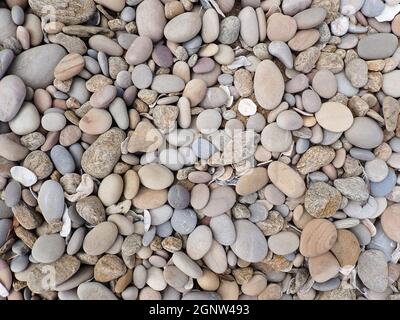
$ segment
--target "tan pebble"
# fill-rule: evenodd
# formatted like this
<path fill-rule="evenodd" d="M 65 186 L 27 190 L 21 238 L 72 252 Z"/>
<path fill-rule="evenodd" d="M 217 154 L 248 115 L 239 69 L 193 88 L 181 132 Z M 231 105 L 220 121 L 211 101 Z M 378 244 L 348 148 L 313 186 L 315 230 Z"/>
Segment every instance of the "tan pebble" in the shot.
<path fill-rule="evenodd" d="M 249 281 L 241 286 L 241 289 L 244 294 L 251 296 L 256 296 L 258 295 L 266 288 L 267 284 L 267 280 L 265 276 L 260 274 L 255 274 Z"/>
<path fill-rule="evenodd" d="M 325 253 L 329 251 L 334 245 L 337 239 L 337 232 L 336 228 L 333 223 L 325 219 L 315 219 L 306 224 L 301 235 L 300 242 L 300 253 L 307 257 L 314 257 Z"/>
<path fill-rule="evenodd" d="M 349 108 L 341 103 L 333 102 L 328 102 L 323 104 L 322 104 L 321 108 L 315 115 L 317 121 L 320 126 L 327 130 L 335 132 L 344 132 L 352 126 L 353 122 L 353 116 Z"/>
<path fill-rule="evenodd" d="M 236 185 L 236 192 L 240 195 L 244 195 L 242 196 L 248 195 L 257 191 L 264 187 L 269 181 L 267 171 L 264 167 L 255 168 L 250 170 L 244 175 L 240 177 Z"/>
<path fill-rule="evenodd" d="M 93 135 L 97 135 L 105 133 L 112 125 L 112 118 L 110 114 L 107 110 L 101 109 L 93 108 L 86 113 L 84 117 L 80 120 L 79 124 L 79 128 L 85 133 Z"/>
<path fill-rule="evenodd" d="M 267 25 L 267 35 L 270 41 L 281 41 L 285 42 L 290 40 L 295 34 L 297 30 L 297 25 L 295 19 L 289 16 L 278 13 L 274 13 L 268 18 Z"/>
<path fill-rule="evenodd" d="M 140 187 L 139 191 L 135 197 L 133 198 L 132 202 L 134 206 L 140 209 L 152 209 L 160 207 L 167 202 L 167 195 L 168 193 L 166 189 L 160 190 L 152 190 L 144 187 Z"/>
<path fill-rule="evenodd" d="M 220 282 L 219 277 L 213 272 L 209 270 L 205 269 L 203 271 L 203 275 L 197 279 L 197 282 L 202 289 L 206 291 L 214 291 L 218 289 Z"/>
<path fill-rule="evenodd" d="M 237 300 L 239 296 L 239 288 L 238 284 L 234 281 L 227 280 L 223 279 L 221 279 L 219 288 L 218 288 L 217 292 L 221 297 L 224 300 Z"/>
<path fill-rule="evenodd" d="M 324 282 L 330 280 L 338 274 L 340 266 L 337 260 L 333 254 L 327 251 L 326 253 L 318 256 L 309 258 L 308 262 L 310 274 L 313 279 L 317 282 Z"/>
<path fill-rule="evenodd" d="M 280 285 L 278 284 L 272 283 L 267 286 L 265 290 L 258 295 L 258 300 L 278 300 L 281 298 L 282 294 L 282 289 Z"/>
<path fill-rule="evenodd" d="M 384 211 L 384 212 L 381 217 L 381 221 L 383 229 L 386 235 L 391 239 L 397 242 L 400 242 L 400 204 L 394 204 L 390 206 Z"/>
<path fill-rule="evenodd" d="M 67 55 L 57 64 L 57 65 L 54 70 L 54 77 L 59 80 L 63 81 L 71 79 L 75 76 L 79 74 L 83 69 L 85 64 L 85 62 L 83 58 L 80 54 L 76 53 L 71 53 Z"/>
<path fill-rule="evenodd" d="M 339 262 L 341 267 L 349 266 L 354 266 L 357 262 L 358 258 L 360 254 L 360 245 L 358 240 L 356 236 L 350 231 L 341 229 L 342 230 L 338 230 L 338 235 L 337 240 L 335 244 L 331 249 L 332 253 L 334 254 L 336 258 Z"/>
<path fill-rule="evenodd" d="M 134 198 L 137 194 L 139 190 L 140 184 L 140 180 L 138 175 L 136 171 L 132 170 L 128 170 L 125 174 L 123 180 L 124 178 L 124 187 L 123 194 L 125 198 L 130 200 Z"/>

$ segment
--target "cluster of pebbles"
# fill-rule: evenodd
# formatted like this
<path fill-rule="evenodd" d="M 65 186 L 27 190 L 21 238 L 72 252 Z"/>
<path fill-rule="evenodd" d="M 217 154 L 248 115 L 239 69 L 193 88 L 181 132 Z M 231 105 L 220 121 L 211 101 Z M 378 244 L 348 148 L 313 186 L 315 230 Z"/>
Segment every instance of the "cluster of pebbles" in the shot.
<path fill-rule="evenodd" d="M 28 0 L 4 0 L 0 5 L 0 300 L 144 299 L 323 300 L 400 299 L 400 116 L 400 48 L 400 0 Z"/>

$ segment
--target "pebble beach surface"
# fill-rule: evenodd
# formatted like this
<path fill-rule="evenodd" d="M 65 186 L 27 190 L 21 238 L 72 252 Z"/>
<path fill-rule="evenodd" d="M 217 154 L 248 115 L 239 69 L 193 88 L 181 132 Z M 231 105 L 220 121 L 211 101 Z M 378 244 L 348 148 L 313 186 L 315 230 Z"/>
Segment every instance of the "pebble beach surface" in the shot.
<path fill-rule="evenodd" d="M 0 2 L 0 300 L 228 300 L 400 300 L 400 46 L 400 0 L 6 0 Z"/>

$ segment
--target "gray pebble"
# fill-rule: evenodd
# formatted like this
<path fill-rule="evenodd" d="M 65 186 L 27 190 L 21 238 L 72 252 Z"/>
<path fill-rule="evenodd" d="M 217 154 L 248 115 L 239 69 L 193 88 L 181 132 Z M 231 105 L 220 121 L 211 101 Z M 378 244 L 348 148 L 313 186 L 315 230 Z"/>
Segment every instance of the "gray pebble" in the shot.
<path fill-rule="evenodd" d="M 154 226 L 152 226 L 148 231 L 144 233 L 142 240 L 143 247 L 144 246 L 148 247 L 153 240 L 156 234 L 156 227 Z"/>
<path fill-rule="evenodd" d="M 50 156 L 53 163 L 57 170 L 63 175 L 67 174 L 68 173 L 73 173 L 75 170 L 75 162 L 72 156 L 66 148 L 60 145 L 55 145 L 52 149 L 50 153 Z"/>
<path fill-rule="evenodd" d="M 97 58 L 102 74 L 108 77 L 109 75 L 109 69 L 107 55 L 103 52 L 98 52 Z"/>
<path fill-rule="evenodd" d="M 379 15 L 384 10 L 385 6 L 382 0 L 365 0 L 363 7 L 362 6 L 361 11 L 365 17 L 375 17 Z"/>
<path fill-rule="evenodd" d="M 96 59 L 95 59 L 90 56 L 84 56 L 85 65 L 85 69 L 87 69 L 91 74 L 96 75 L 94 74 L 99 74 L 101 71 L 100 67 Z"/>
<path fill-rule="evenodd" d="M 357 238 L 361 246 L 365 246 L 369 244 L 371 241 L 371 234 L 365 225 L 361 224 L 358 224 L 358 225 L 350 229 L 350 231 L 354 233 L 354 234 Z"/>
<path fill-rule="evenodd" d="M 370 185 L 370 191 L 372 196 L 379 197 L 384 197 L 391 192 L 394 187 L 395 187 L 397 178 L 395 173 L 393 169 L 389 170 L 389 173 L 385 179 L 380 182 L 371 182 Z"/>
<path fill-rule="evenodd" d="M 168 202 L 173 208 L 178 209 L 183 209 L 187 208 L 190 202 L 190 194 L 188 190 L 184 187 L 180 185 L 174 185 L 169 189 L 168 194 Z"/>
<path fill-rule="evenodd" d="M 256 202 L 256 203 L 250 205 L 249 208 L 251 215 L 249 219 L 251 221 L 255 223 L 265 220 L 268 216 L 268 211 L 266 207 L 260 203 Z"/>
<path fill-rule="evenodd" d="M 312 288 L 318 291 L 320 291 L 324 292 L 336 289 L 340 286 L 341 282 L 341 280 L 340 279 L 336 277 L 337 278 L 333 278 L 327 281 L 322 283 L 314 282 Z"/>
<path fill-rule="evenodd" d="M 132 78 L 131 78 L 134 85 L 139 89 L 143 89 L 148 88 L 152 84 L 153 78 L 153 73 L 147 64 L 140 64 L 136 66 L 135 67 L 132 72 Z"/>
<path fill-rule="evenodd" d="M 296 145 L 296 151 L 298 154 L 302 154 L 306 152 L 308 149 L 310 145 L 310 141 L 309 140 L 300 138 L 300 139 L 297 140 Z"/>
<path fill-rule="evenodd" d="M 126 7 L 121 11 L 120 16 L 120 18 L 126 22 L 130 22 L 134 20 L 136 16 L 136 13 L 134 8 L 130 7 Z"/>
<path fill-rule="evenodd" d="M 372 249 L 379 250 L 384 253 L 387 261 L 390 261 L 392 253 L 396 247 L 396 243 L 388 237 L 387 236 L 384 232 L 382 226 L 380 222 L 379 221 L 376 225 L 375 223 L 376 231 L 376 236 L 372 237 L 371 241 L 367 246 L 368 249 Z"/>
<path fill-rule="evenodd" d="M 24 23 L 25 16 L 24 15 L 24 11 L 20 6 L 16 5 L 14 5 L 11 10 L 11 15 L 12 19 L 15 24 L 20 26 L 21 25 Z"/>
<path fill-rule="evenodd" d="M 8 207 L 13 207 L 20 201 L 21 197 L 21 186 L 17 181 L 11 180 L 8 184 L 5 189 L 3 195 L 5 203 Z"/>
<path fill-rule="evenodd" d="M 0 51 L 0 78 L 1 80 L 6 73 L 9 67 L 13 61 L 15 56 L 12 50 L 8 49 L 4 49 Z"/>
<path fill-rule="evenodd" d="M 30 252 L 30 248 L 21 240 L 17 240 L 12 246 L 12 252 L 18 255 L 25 255 Z"/>
<path fill-rule="evenodd" d="M 157 235 L 163 238 L 170 236 L 173 232 L 173 230 L 172 225 L 170 221 L 166 221 L 166 222 L 162 224 L 157 226 L 157 230 L 156 231 Z"/>
<path fill-rule="evenodd" d="M 365 149 L 353 147 L 353 148 L 350 149 L 350 152 L 349 152 L 352 157 L 358 160 L 365 161 L 369 161 L 374 159 L 375 157 L 375 155 L 370 151 Z"/>
<path fill-rule="evenodd" d="M 67 252 L 67 254 L 72 255 L 76 254 L 82 247 L 83 241 L 85 237 L 86 233 L 86 229 L 83 227 L 79 227 L 81 228 L 76 229 L 72 235 L 70 239 L 66 250 Z"/>
<path fill-rule="evenodd" d="M 192 145 L 192 149 L 196 156 L 201 159 L 207 159 L 217 151 L 214 145 L 207 140 L 203 138 L 198 138 L 193 141 Z"/>
<path fill-rule="evenodd" d="M 240 20 L 238 17 L 234 16 L 230 16 L 228 17 L 223 19 L 220 24 L 220 32 L 218 40 L 223 44 L 227 44 L 228 45 L 234 43 L 238 38 L 240 30 Z"/>
<path fill-rule="evenodd" d="M 1 219 L 0 222 L 0 247 L 6 242 L 10 233 L 12 229 L 12 220 L 8 219 Z"/>
<path fill-rule="evenodd" d="M 171 220 L 171 225 L 174 230 L 182 235 L 190 234 L 194 229 L 196 227 L 197 221 L 197 216 L 195 212 L 193 210 L 189 209 L 182 210 L 176 209 L 173 214 Z"/>
<path fill-rule="evenodd" d="M 24 255 L 20 255 L 11 260 L 10 267 L 10 268 L 12 272 L 16 272 L 15 273 L 24 271 L 27 267 L 29 263 L 29 261 L 28 256 Z"/>

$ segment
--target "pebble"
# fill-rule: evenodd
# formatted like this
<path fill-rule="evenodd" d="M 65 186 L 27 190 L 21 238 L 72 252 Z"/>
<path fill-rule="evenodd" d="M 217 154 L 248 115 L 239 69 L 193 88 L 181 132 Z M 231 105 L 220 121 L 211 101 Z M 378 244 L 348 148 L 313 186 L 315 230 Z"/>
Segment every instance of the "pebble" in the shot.
<path fill-rule="evenodd" d="M 257 65 L 254 81 L 254 92 L 258 103 L 264 108 L 268 110 L 272 110 L 278 106 L 282 100 L 283 95 L 284 91 L 284 83 L 282 75 L 276 65 L 272 61 L 268 60 L 265 60 Z"/>
<path fill-rule="evenodd" d="M 204 225 L 200 225 L 193 230 L 188 237 L 186 247 L 187 252 L 188 256 L 194 260 L 198 260 L 204 257 L 211 247 L 212 243 L 213 236 L 210 228 Z"/>
<path fill-rule="evenodd" d="M 200 32 L 202 24 L 201 17 L 196 13 L 189 12 L 185 12 L 175 17 L 166 24 L 164 31 L 164 35 L 168 41 L 172 41 L 177 43 L 181 43 L 190 40 Z M 188 26 L 187 28 L 181 28 L 182 24 Z"/>
<path fill-rule="evenodd" d="M 59 220 L 62 216 L 64 212 L 64 195 L 62 186 L 56 181 L 52 180 L 46 180 L 42 185 L 39 192 L 38 197 L 38 204 L 45 219 L 49 223 Z"/>
<path fill-rule="evenodd" d="M 262 261 L 265 257 L 268 251 L 268 247 L 267 242 L 264 236 L 258 227 L 254 224 L 249 221 L 243 220 L 238 220 L 234 222 L 236 233 L 236 238 L 235 242 L 231 246 L 231 248 L 236 255 L 241 259 L 245 261 L 253 263 Z"/>
<path fill-rule="evenodd" d="M 264 168 L 261 167 L 252 169 L 244 175 L 240 177 L 236 185 L 236 193 L 242 196 L 245 196 L 250 194 L 256 192 L 264 187 L 268 182 L 268 177 L 267 170 Z"/>
<path fill-rule="evenodd" d="M 315 115 L 317 121 L 320 126 L 325 129 L 334 132 L 343 132 L 347 130 L 352 126 L 353 122 L 353 116 L 349 108 L 344 105 L 340 103 L 334 102 L 328 102 L 322 104 L 321 108 Z"/>
<path fill-rule="evenodd" d="M 267 34 L 268 38 L 272 41 L 281 41 L 286 42 L 290 40 L 295 34 L 297 30 L 297 25 L 295 19 L 289 16 L 278 13 L 273 13 L 268 19 L 267 30 Z M 285 28 L 280 27 L 285 24 Z"/>
<path fill-rule="evenodd" d="M 164 9 L 162 3 L 158 0 L 144 0 L 137 6 L 136 11 L 136 21 L 138 32 L 140 36 L 145 36 L 149 37 L 152 41 L 156 42 L 160 40 L 163 36 L 163 31 L 166 24 L 166 19 L 164 13 Z"/>
<path fill-rule="evenodd" d="M 141 182 L 144 186 L 153 190 L 161 190 L 166 188 L 170 186 L 173 182 L 173 176 L 170 170 L 162 165 L 154 164 L 150 164 L 142 167 L 138 172 L 139 177 Z"/>
<path fill-rule="evenodd" d="M 351 200 L 358 201 L 365 201 L 369 198 L 369 193 L 367 189 L 367 186 L 362 178 L 356 177 L 349 177 L 351 178 L 337 179 L 333 182 L 335 187 L 342 195 Z"/>
<path fill-rule="evenodd" d="M 32 248 L 32 255 L 34 259 L 40 263 L 50 263 L 54 262 L 58 259 L 64 254 L 65 248 L 65 240 L 58 234 L 51 234 L 49 235 L 43 235 L 38 238 L 35 242 Z"/>
<path fill-rule="evenodd" d="M 222 245 L 231 245 L 235 242 L 236 238 L 236 230 L 234 225 L 232 221 L 226 214 L 223 214 L 218 216 L 214 217 L 210 220 L 210 227 L 212 231 L 212 235 L 215 240 Z"/>
<path fill-rule="evenodd" d="M 189 209 L 179 210 L 180 209 L 175 209 L 171 218 L 171 225 L 174 230 L 179 233 L 183 235 L 189 234 L 193 231 L 195 227 L 197 222 L 197 218 L 195 213 L 193 210 Z"/>
<path fill-rule="evenodd" d="M 305 208 L 310 215 L 316 218 L 328 218 L 334 215 L 340 207 L 342 199 L 340 192 L 336 189 L 332 187 L 324 182 L 318 182 L 311 184 L 305 195 L 305 200 L 304 204 Z"/>
<path fill-rule="evenodd" d="M 357 47 L 357 51 L 360 57 L 360 58 L 370 60 L 379 59 L 383 59 L 388 58 L 393 55 L 398 45 L 398 40 L 396 36 L 392 34 L 388 33 L 375 33 L 377 34 L 372 34 L 365 37 L 360 40 Z"/>
<path fill-rule="evenodd" d="M 24 51 L 15 58 L 9 69 L 9 73 L 17 76 L 24 81 L 24 84 L 34 89 L 40 88 L 44 88 L 52 83 L 54 79 L 54 69 L 66 54 L 66 51 L 60 46 L 56 44 L 45 44 L 47 45 L 38 46 L 25 51 Z M 35 64 L 30 62 L 35 61 Z"/>
<path fill-rule="evenodd" d="M 394 204 L 385 209 L 381 217 L 382 228 L 387 236 L 394 241 L 398 242 L 399 236 L 399 231 L 400 221 L 397 213 L 399 208 L 399 204 Z"/>
<path fill-rule="evenodd" d="M 173 208 L 178 209 L 184 209 L 188 207 L 190 200 L 190 194 L 188 190 L 184 187 L 180 185 L 174 185 L 169 189 L 168 194 L 168 202 Z"/>
<path fill-rule="evenodd" d="M 388 268 L 385 256 L 381 251 L 377 250 L 365 250 L 360 256 L 358 261 L 357 270 L 359 276 L 361 281 L 367 288 L 372 290 L 376 292 L 384 292 L 388 285 Z"/>
<path fill-rule="evenodd" d="M 268 247 L 274 254 L 281 255 L 287 255 L 297 250 L 299 246 L 300 240 L 299 242 L 299 238 L 295 233 L 287 231 L 283 231 L 281 232 L 271 236 L 268 240 Z"/>
<path fill-rule="evenodd" d="M 377 123 L 370 118 L 366 117 L 356 117 L 353 123 L 349 129 L 345 132 L 345 136 L 348 141 L 353 145 L 360 148 L 369 149 L 374 148 L 378 146 L 382 143 L 383 139 L 383 133 L 381 129 Z M 359 137 L 363 137 L 362 139 Z"/>
<path fill-rule="evenodd" d="M 9 75 L 0 80 L 0 95 L 3 97 L 0 101 L 0 120 L 4 122 L 8 121 L 13 120 L 19 111 L 22 105 L 26 95 L 26 88 L 24 82 L 17 76 L 13 75 Z"/>
<path fill-rule="evenodd" d="M 350 231 L 341 229 L 342 230 L 338 230 L 338 235 L 337 240 L 335 244 L 331 249 L 331 251 L 334 255 L 338 261 L 341 267 L 348 266 L 354 266 L 359 258 L 360 252 L 360 244 L 355 234 Z"/>
<path fill-rule="evenodd" d="M 306 189 L 305 185 L 303 180 L 297 172 L 289 166 L 279 161 L 271 162 L 268 168 L 268 175 L 272 183 L 282 192 L 289 197 L 293 198 L 297 198 L 303 195 Z"/>
<path fill-rule="evenodd" d="M 300 242 L 300 250 L 301 254 L 307 257 L 315 257 L 323 254 L 328 252 L 334 245 L 337 239 L 337 231 L 335 227 L 332 223 L 325 219 L 314 219 L 307 223 L 301 235 Z"/>
<path fill-rule="evenodd" d="M 229 45 L 233 43 L 238 39 L 240 31 L 240 19 L 237 17 L 233 16 L 229 16 L 221 20 L 219 30 L 220 30 L 219 34 L 218 39 L 220 43 L 225 45 Z"/>
<path fill-rule="evenodd" d="M 262 131 L 261 136 L 261 143 L 265 149 L 271 152 L 283 152 L 289 149 L 292 143 L 292 136 L 290 131 L 280 128 L 277 123 L 271 123 L 265 127 Z"/>
<path fill-rule="evenodd" d="M 25 187 L 29 187 L 33 185 L 37 182 L 37 176 L 30 170 L 24 167 L 20 166 L 15 166 L 10 169 L 10 171 L 11 177 L 16 181 L 20 183 Z"/>
<path fill-rule="evenodd" d="M 222 186 L 211 190 L 209 200 L 207 204 L 204 208 L 200 210 L 203 214 L 210 217 L 214 217 L 224 213 L 232 208 L 236 201 L 236 194 L 233 189 L 227 186 Z"/>
<path fill-rule="evenodd" d="M 83 249 L 87 254 L 92 255 L 99 255 L 105 253 L 113 244 L 116 239 L 118 234 L 118 230 L 115 224 L 108 222 L 102 222 L 94 227 L 89 233 L 85 236 L 83 244 Z"/>
<path fill-rule="evenodd" d="M 82 169 L 87 173 L 97 178 L 103 178 L 110 173 L 117 162 L 121 154 L 120 145 L 125 138 L 125 134 L 121 129 L 113 128 L 98 137 L 99 138 L 83 153 L 81 161 Z"/>
<path fill-rule="evenodd" d="M 96 282 L 86 282 L 79 285 L 77 290 L 77 294 L 80 300 L 117 300 L 116 296 L 113 293 L 113 292 L 104 285 L 100 283 Z"/>

